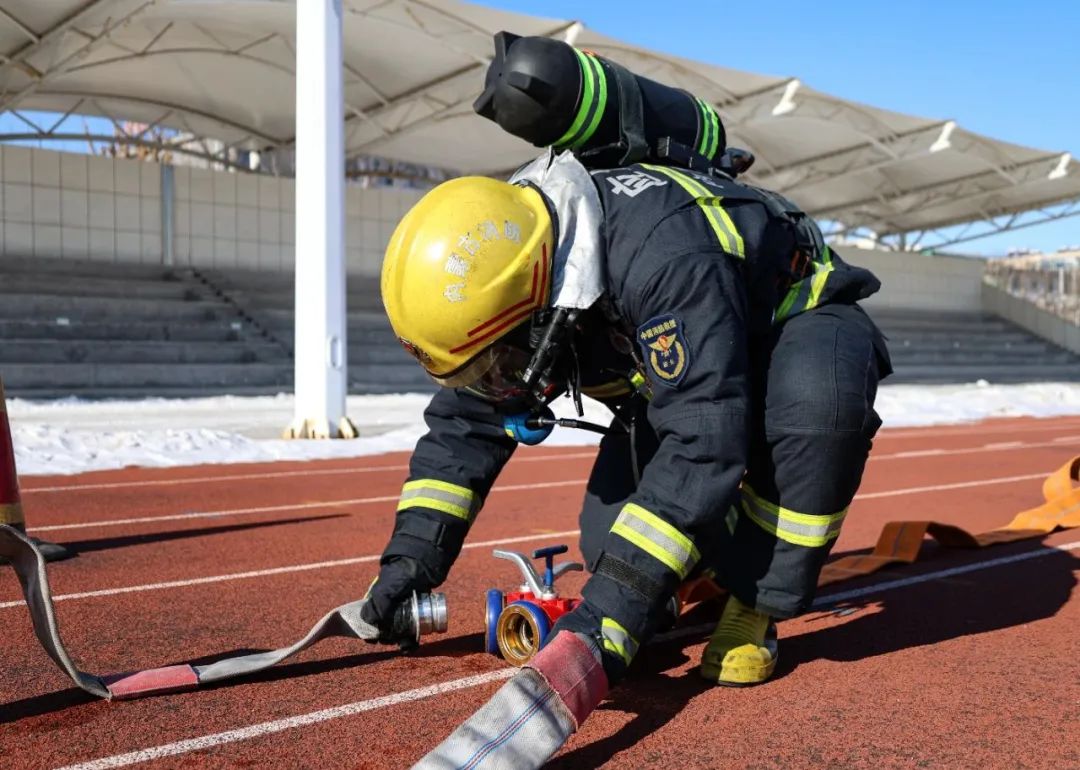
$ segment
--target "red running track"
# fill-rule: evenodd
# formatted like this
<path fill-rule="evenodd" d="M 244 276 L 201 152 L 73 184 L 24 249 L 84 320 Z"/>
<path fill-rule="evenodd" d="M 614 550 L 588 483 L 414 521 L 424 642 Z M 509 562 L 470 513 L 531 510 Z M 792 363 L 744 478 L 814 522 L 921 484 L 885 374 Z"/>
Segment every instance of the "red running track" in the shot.
<path fill-rule="evenodd" d="M 556 767 L 683 768 L 1080 767 L 1080 695 L 1077 582 L 1080 530 L 981 551 L 939 551 L 927 543 L 922 562 L 826 589 L 821 597 L 854 591 L 849 600 L 781 624 L 781 657 L 777 678 L 763 686 L 741 690 L 708 687 L 695 672 L 715 608 L 702 607 L 685 619 L 678 635 L 644 649 L 629 684 L 617 689 L 551 766 Z M 522 450 L 500 479 L 448 583 L 452 629 L 407 658 L 357 642 L 331 640 L 254 679 L 193 692 L 130 702 L 98 702 L 70 686 L 36 644 L 12 572 L 0 574 L 0 768 L 396 768 L 409 766 L 486 699 L 508 673 L 502 661 L 481 652 L 483 590 L 516 584 L 515 568 L 490 556 L 493 546 L 527 550 L 556 540 L 576 544 L 577 511 L 593 449 Z M 98 472 L 75 477 L 23 478 L 28 519 L 41 535 L 73 546 L 81 556 L 50 569 L 58 614 L 69 647 L 83 668 L 99 673 L 202 659 L 227 651 L 275 647 L 295 640 L 327 609 L 359 596 L 373 577 L 405 471 L 403 454 L 350 460 Z M 1079 417 L 884 431 L 877 442 L 862 488 L 835 549 L 836 555 L 871 548 L 883 523 L 899 518 L 933 518 L 980 531 L 1004 524 L 1015 512 L 1038 504 L 1041 479 L 1080 448 Z M 580 587 L 580 577 L 569 577 L 563 590 Z"/>

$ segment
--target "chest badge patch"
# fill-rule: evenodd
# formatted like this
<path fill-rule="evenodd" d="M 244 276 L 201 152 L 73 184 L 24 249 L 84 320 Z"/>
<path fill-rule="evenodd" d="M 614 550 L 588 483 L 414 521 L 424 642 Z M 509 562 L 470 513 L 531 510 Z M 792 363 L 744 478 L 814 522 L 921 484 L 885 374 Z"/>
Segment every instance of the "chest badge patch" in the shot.
<path fill-rule="evenodd" d="M 660 382 L 675 387 L 683 380 L 690 366 L 690 353 L 682 322 L 672 314 L 665 314 L 651 319 L 637 329 L 638 340 L 642 347 L 649 368 Z"/>

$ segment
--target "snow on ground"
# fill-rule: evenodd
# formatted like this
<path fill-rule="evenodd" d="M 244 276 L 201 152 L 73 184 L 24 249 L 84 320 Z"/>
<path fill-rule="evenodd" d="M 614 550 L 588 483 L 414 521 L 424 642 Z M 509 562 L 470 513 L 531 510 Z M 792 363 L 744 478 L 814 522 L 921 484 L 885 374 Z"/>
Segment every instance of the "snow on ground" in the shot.
<path fill-rule="evenodd" d="M 94 402 L 72 399 L 44 402 L 11 399 L 8 404 L 18 469 L 21 475 L 68 474 L 129 466 L 164 466 L 349 457 L 410 450 L 425 430 L 421 414 L 429 396 L 418 394 L 348 397 L 348 412 L 360 430 L 361 438 L 351 441 L 288 441 L 277 438 L 293 416 L 293 396 L 192 398 Z M 992 385 L 982 382 L 963 385 L 883 385 L 878 393 L 877 408 L 887 427 L 959 423 L 992 417 L 1080 415 L 1080 384 Z M 583 431 L 556 428 L 547 445 L 595 444 L 598 436 Z M 594 402 L 586 402 L 586 420 L 607 424 L 606 409 Z M 560 416 L 572 416 L 572 406 L 562 398 L 555 409 Z"/>

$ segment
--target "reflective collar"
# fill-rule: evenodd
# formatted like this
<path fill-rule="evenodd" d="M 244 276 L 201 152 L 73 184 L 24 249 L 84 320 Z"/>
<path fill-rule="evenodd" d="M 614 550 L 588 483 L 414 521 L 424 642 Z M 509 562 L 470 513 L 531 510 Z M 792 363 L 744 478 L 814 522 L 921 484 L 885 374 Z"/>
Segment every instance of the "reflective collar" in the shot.
<path fill-rule="evenodd" d="M 557 154 L 550 150 L 520 169 L 510 178 L 511 183 L 529 182 L 540 189 L 555 212 L 558 223 L 558 240 L 553 254 L 552 306 L 587 310 L 604 293 L 606 282 L 602 229 L 604 218 L 600 198 L 589 173 L 570 151 Z"/>

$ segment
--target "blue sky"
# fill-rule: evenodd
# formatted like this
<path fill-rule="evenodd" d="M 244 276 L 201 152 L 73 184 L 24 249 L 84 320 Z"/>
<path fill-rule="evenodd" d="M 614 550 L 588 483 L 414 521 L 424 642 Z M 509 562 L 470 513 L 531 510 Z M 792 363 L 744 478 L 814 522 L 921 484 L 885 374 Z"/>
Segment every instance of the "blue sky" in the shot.
<path fill-rule="evenodd" d="M 1080 159 L 1080 3 L 1075 0 L 1031 0 L 1022 3 L 999 0 L 915 0 L 902 3 L 833 1 L 811 3 L 780 0 L 742 4 L 687 0 L 679 2 L 639 2 L 604 0 L 480 0 L 485 5 L 536 15 L 581 20 L 592 29 L 649 48 L 728 67 L 770 75 L 799 77 L 809 87 L 884 108 L 935 119 L 953 119 L 967 129 L 996 138 L 1041 149 L 1071 152 Z M 1014 246 L 1051 250 L 1067 244 L 1080 244 L 1080 216 L 956 246 L 966 252 L 999 254 Z"/>

